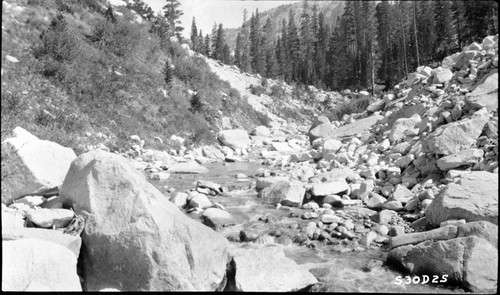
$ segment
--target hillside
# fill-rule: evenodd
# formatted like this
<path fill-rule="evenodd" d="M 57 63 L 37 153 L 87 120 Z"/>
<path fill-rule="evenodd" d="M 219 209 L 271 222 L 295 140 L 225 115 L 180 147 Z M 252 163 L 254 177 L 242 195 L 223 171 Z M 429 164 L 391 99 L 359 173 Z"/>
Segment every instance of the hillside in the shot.
<path fill-rule="evenodd" d="M 195 55 L 175 39 L 162 39 L 150 32 L 150 24 L 124 6 L 113 6 L 115 22 L 106 18 L 106 3 L 102 1 L 34 1 L 16 0 L 2 3 L 2 141 L 15 126 L 22 126 L 37 136 L 73 148 L 79 153 L 101 146 L 114 150 L 127 150 L 129 135 L 138 134 L 147 144 L 160 149 L 168 149 L 172 143 L 168 139 L 173 135 L 179 135 L 195 145 L 215 142 L 215 133 L 222 128 L 223 118 L 231 118 L 231 125 L 236 128 L 250 129 L 256 126 L 269 124 L 270 120 L 265 113 L 257 112 L 247 101 L 242 88 L 237 90 L 211 72 L 209 65 L 213 62 L 200 55 Z M 173 81 L 166 86 L 163 72 L 166 62 L 173 68 Z M 192 110 L 190 101 L 196 91 L 199 95 L 202 107 L 198 110 Z M 288 114 L 295 117 L 299 106 Z M 282 112 L 280 120 L 286 120 L 287 112 Z M 262 81 L 254 80 L 253 84 L 258 87 Z M 277 101 L 269 95 L 267 99 Z M 277 116 L 269 114 L 275 121 Z"/>
<path fill-rule="evenodd" d="M 273 36 L 277 36 L 280 34 L 281 26 L 283 19 L 288 20 L 290 9 L 294 12 L 296 23 L 299 24 L 302 11 L 303 3 L 299 1 L 293 4 L 282 5 L 276 8 L 265 11 L 259 11 L 261 21 L 261 25 L 264 25 L 268 18 L 271 19 L 272 28 L 271 31 Z M 334 26 L 337 19 L 343 12 L 344 8 L 344 1 L 309 1 L 309 9 L 311 9 L 314 4 L 318 4 L 318 10 L 323 12 L 325 19 L 325 24 L 330 27 Z M 235 48 L 237 36 L 241 29 L 241 28 L 229 28 L 225 30 L 228 45 L 233 49 Z M 249 26 L 250 23 L 250 16 L 256 11 L 248 11 L 247 22 Z"/>

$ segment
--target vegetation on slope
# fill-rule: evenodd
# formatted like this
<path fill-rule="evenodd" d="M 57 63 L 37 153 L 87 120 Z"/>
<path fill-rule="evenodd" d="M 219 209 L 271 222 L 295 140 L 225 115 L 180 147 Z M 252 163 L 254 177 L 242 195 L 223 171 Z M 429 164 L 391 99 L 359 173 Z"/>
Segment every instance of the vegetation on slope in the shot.
<path fill-rule="evenodd" d="M 21 126 L 40 138 L 54 141 L 82 152 L 91 144 L 103 143 L 112 150 L 127 149 L 128 136 L 136 133 L 151 146 L 162 148 L 168 147 L 155 141 L 154 136 L 164 140 L 175 134 L 187 137 L 193 145 L 214 142 L 219 118 L 225 116 L 238 118 L 239 127 L 249 128 L 257 124 L 265 123 L 265 118 L 255 112 L 237 92 L 211 72 L 202 57 L 191 56 L 179 43 L 153 30 L 151 22 L 143 20 L 135 13 L 125 7 L 111 8 L 104 5 L 105 1 L 95 0 L 78 1 L 40 0 L 17 0 L 3 3 L 2 22 L 3 27 L 2 50 L 1 136 L 3 140 L 15 126 Z M 202 105 L 197 112 L 192 112 L 190 102 L 193 92 L 198 93 Z M 171 83 L 166 83 L 164 68 L 167 62 L 173 67 Z M 20 62 L 7 62 L 7 55 L 16 57 Z M 13 7 L 23 11 L 19 14 Z"/>

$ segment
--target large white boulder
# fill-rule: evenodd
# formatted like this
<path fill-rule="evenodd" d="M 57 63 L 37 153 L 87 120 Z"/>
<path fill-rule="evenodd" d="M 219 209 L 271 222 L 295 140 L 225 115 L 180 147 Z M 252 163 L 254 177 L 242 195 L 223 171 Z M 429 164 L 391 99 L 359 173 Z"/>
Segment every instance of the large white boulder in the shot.
<path fill-rule="evenodd" d="M 14 200 L 27 194 L 38 194 L 44 191 L 61 185 L 72 161 L 76 159 L 76 155 L 72 149 L 64 147 L 54 142 L 39 139 L 27 131 L 20 127 L 16 127 L 13 132 L 14 136 L 3 141 L 1 149 L 5 156 L 2 160 L 3 165 L 2 170 L 6 172 L 7 176 L 2 179 L 2 203 L 9 204 Z"/>
<path fill-rule="evenodd" d="M 461 177 L 458 183 L 449 183 L 432 202 L 426 211 L 426 218 L 431 224 L 440 225 L 441 222 L 452 219 L 464 219 L 468 222 L 477 221 L 488 221 L 498 225 L 498 174 L 482 171 L 473 171 Z"/>
<path fill-rule="evenodd" d="M 176 290 L 216 290 L 224 278 L 229 257 L 227 249 L 228 243 L 226 239 L 209 228 L 185 215 L 159 191 L 154 186 L 147 182 L 144 176 L 134 170 L 123 157 L 102 151 L 93 151 L 82 155 L 73 162 L 61 188 L 61 196 L 65 203 L 73 207 L 75 213 L 86 215 L 86 224 L 82 237 L 87 251 L 83 267 L 86 274 L 86 282 L 87 290 L 99 290 L 103 288 L 114 288 L 122 290 L 155 290 L 159 291 Z"/>
<path fill-rule="evenodd" d="M 302 182 L 293 180 L 287 181 L 281 181 L 273 183 L 270 186 L 266 187 L 259 192 L 258 196 L 264 199 L 265 201 L 276 204 L 279 203 L 283 205 L 292 206 L 301 206 L 304 198 L 305 192 L 304 186 Z"/>
<path fill-rule="evenodd" d="M 82 291 L 79 278 L 77 274 L 77 257 L 68 249 L 58 244 L 44 240 L 31 238 L 25 238 L 17 240 L 2 240 L 2 291 Z"/>
<path fill-rule="evenodd" d="M 251 140 L 248 134 L 245 130 L 239 129 L 232 129 L 230 130 L 223 130 L 219 132 L 218 137 L 219 141 L 226 146 L 231 148 L 235 150 L 238 149 L 246 149 L 250 144 Z"/>
<path fill-rule="evenodd" d="M 290 258 L 286 257 L 281 247 L 277 245 L 265 245 L 267 246 L 254 247 L 254 249 L 237 248 L 230 250 L 233 256 L 235 276 L 234 285 L 230 289 L 235 288 L 231 291 L 270 292 L 290 292 L 299 291 L 318 282 L 317 280 L 306 268 L 302 267 Z"/>
<path fill-rule="evenodd" d="M 477 139 L 482 132 L 483 128 L 489 120 L 488 110 L 484 108 L 478 111 L 477 111 L 469 118 L 443 125 L 438 128 L 421 141 L 422 143 L 422 151 L 426 153 L 428 152 L 437 154 L 448 155 L 454 154 L 466 149 L 470 148 L 475 144 Z"/>

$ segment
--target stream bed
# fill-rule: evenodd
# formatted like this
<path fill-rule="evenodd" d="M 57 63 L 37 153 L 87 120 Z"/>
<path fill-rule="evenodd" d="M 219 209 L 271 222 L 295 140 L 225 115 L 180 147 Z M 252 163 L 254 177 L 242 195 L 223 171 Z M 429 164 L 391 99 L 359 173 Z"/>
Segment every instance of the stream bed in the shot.
<path fill-rule="evenodd" d="M 277 243 L 284 246 L 285 255 L 309 270 L 320 281 L 310 290 L 316 292 L 375 292 L 404 293 L 446 293 L 461 294 L 466 292 L 462 289 L 428 283 L 405 284 L 404 275 L 384 265 L 388 251 L 383 247 L 374 246 L 363 251 L 354 251 L 346 246 L 349 242 L 339 239 L 336 244 L 317 243 L 312 247 L 293 243 L 282 229 L 294 223 L 304 226 L 309 220 L 304 220 L 299 217 L 308 210 L 299 208 L 285 207 L 277 210 L 275 205 L 267 203 L 257 197 L 254 175 L 265 170 L 272 171 L 279 174 L 279 170 L 262 165 L 256 157 L 252 157 L 245 162 L 224 163 L 218 162 L 203 165 L 211 171 L 206 174 L 171 174 L 169 179 L 149 181 L 168 197 L 167 188 L 174 188 L 178 191 L 184 191 L 194 188 L 197 180 L 208 180 L 219 184 L 229 190 L 228 194 L 211 197 L 211 202 L 216 202 L 223 206 L 235 218 L 235 224 L 217 230 L 232 242 L 239 243 L 239 235 L 241 230 L 250 230 L 265 234 L 254 243 Z M 352 206 L 334 210 L 342 210 L 347 212 L 356 210 L 356 206 Z M 186 214 L 194 219 L 201 221 L 199 214 Z M 241 173 L 247 175 L 247 179 L 239 179 L 235 176 Z M 397 276 L 401 278 L 399 285 Z"/>

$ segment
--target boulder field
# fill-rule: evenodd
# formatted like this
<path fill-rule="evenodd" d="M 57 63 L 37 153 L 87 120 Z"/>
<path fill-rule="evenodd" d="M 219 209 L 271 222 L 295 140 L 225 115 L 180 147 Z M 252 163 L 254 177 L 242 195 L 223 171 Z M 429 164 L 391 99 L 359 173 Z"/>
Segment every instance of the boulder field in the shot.
<path fill-rule="evenodd" d="M 320 289 L 329 273 L 299 264 L 285 254 L 285 245 L 324 249 L 342 254 L 387 249 L 385 262 L 405 274 L 447 276 L 447 284 L 473 292 L 496 292 L 498 272 L 498 83 L 491 82 L 497 78 L 498 36 L 491 36 L 460 53 L 446 58 L 439 68 L 420 67 L 390 93 L 373 99 L 366 111 L 332 122 L 325 116 L 317 116 L 307 127 L 286 123 L 254 127 L 251 136 L 243 129 L 229 129 L 218 132 L 219 144 L 190 149 L 183 146 L 177 151 L 154 151 L 138 135 L 131 136 L 132 149 L 120 155 L 100 150 L 90 151 L 77 156 L 71 149 L 37 138 L 18 126 L 3 143 L 2 176 L 2 284 L 7 291 L 89 291 L 110 290 L 133 291 L 305 291 Z M 239 164 L 257 160 L 263 170 L 230 176 L 242 186 L 238 189 L 211 181 L 207 163 Z M 242 194 L 265 207 L 266 213 L 246 219 L 234 213 L 235 201 Z M 196 180 L 189 189 L 159 191 L 151 182 L 168 180 L 175 174 L 195 175 Z M 368 263 L 364 270 L 383 266 Z"/>

